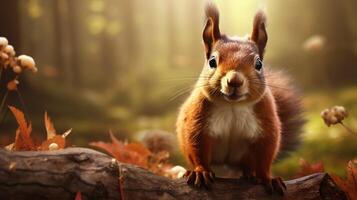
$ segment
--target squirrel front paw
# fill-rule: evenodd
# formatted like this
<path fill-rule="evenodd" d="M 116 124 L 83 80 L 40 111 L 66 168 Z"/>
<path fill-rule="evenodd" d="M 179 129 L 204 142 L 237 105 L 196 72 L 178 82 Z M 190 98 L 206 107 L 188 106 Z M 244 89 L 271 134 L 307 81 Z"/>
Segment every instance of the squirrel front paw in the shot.
<path fill-rule="evenodd" d="M 197 188 L 206 187 L 204 188 L 209 189 L 214 181 L 215 176 L 213 172 L 211 170 L 207 170 L 202 167 L 197 167 L 193 170 L 187 170 L 184 176 L 187 180 L 187 184 L 193 186 Z"/>

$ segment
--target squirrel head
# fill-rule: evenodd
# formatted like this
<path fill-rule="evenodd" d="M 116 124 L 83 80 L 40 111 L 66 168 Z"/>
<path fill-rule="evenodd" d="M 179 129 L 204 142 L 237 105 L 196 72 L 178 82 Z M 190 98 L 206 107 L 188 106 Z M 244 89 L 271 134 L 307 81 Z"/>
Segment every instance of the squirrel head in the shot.
<path fill-rule="evenodd" d="M 206 61 L 196 86 L 197 88 L 201 89 L 208 99 L 234 103 L 246 103 L 255 102 L 263 96 L 266 87 L 264 75 L 263 58 L 265 47 L 267 42 L 266 21 L 265 14 L 261 11 L 257 12 L 254 19 L 252 34 L 248 37 L 231 37 L 221 34 L 219 27 L 219 13 L 217 8 L 214 4 L 210 3 L 205 7 L 206 19 L 206 23 L 202 34 L 205 50 Z"/>

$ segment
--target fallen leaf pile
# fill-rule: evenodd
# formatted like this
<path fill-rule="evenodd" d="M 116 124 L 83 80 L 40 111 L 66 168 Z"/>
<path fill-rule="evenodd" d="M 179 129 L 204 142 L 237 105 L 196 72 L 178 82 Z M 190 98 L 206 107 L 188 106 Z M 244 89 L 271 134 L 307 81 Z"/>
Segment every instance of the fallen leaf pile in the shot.
<path fill-rule="evenodd" d="M 148 165 L 148 158 L 151 153 L 145 146 L 139 143 L 125 143 L 120 141 L 115 137 L 111 131 L 109 131 L 109 134 L 111 139 L 111 143 L 101 142 L 103 141 L 89 143 L 91 144 L 90 145 L 101 148 L 107 152 L 119 161 L 126 163 L 129 163 L 144 167 Z"/>
<path fill-rule="evenodd" d="M 123 163 L 127 163 L 136 165 L 144 168 L 156 174 L 172 178 L 177 178 L 177 170 L 172 171 L 172 165 L 168 163 L 169 156 L 169 152 L 165 151 L 156 152 L 152 152 L 145 146 L 141 143 L 137 143 L 135 142 L 131 143 L 123 142 L 119 140 L 115 137 L 111 131 L 109 131 L 110 139 L 111 137 L 111 142 L 104 142 L 100 141 L 96 142 L 91 142 L 90 145 L 103 149 L 107 152 L 117 160 Z"/>
<path fill-rule="evenodd" d="M 9 105 L 9 108 L 14 116 L 19 126 L 16 131 L 15 142 L 5 147 L 6 149 L 16 151 L 20 151 L 43 150 L 56 150 L 65 148 L 66 143 L 65 139 L 71 131 L 71 129 L 60 135 L 57 134 L 53 124 L 48 116 L 46 111 L 45 116 L 44 118 L 47 135 L 47 140 L 38 145 L 34 143 L 31 137 L 32 128 L 31 123 L 27 122 L 23 113 L 23 112 L 16 108 Z"/>

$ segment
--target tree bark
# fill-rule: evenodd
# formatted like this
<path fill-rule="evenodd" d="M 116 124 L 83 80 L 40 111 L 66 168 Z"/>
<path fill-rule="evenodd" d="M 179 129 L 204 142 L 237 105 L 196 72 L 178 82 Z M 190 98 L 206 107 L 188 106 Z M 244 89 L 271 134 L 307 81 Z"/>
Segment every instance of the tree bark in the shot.
<path fill-rule="evenodd" d="M 345 194 L 335 184 L 328 174 L 324 173 L 319 173 L 297 179 L 286 181 L 287 189 L 286 195 L 282 197 L 266 194 L 261 185 L 255 185 L 239 179 L 229 179 L 217 178 L 211 190 L 199 189 L 195 189 L 187 185 L 183 179 L 173 180 L 153 174 L 145 169 L 128 164 L 118 163 L 112 158 L 102 153 L 90 149 L 80 148 L 66 148 L 68 149 L 55 151 L 17 152 L 11 152 L 4 150 L 0 150 L 0 199 L 45 199 L 55 199 L 59 200 L 66 199 L 74 199 L 77 192 L 80 191 L 83 199 L 197 199 L 293 199 L 298 200 L 327 199 L 332 200 L 336 199 L 340 200 L 347 199 Z"/>

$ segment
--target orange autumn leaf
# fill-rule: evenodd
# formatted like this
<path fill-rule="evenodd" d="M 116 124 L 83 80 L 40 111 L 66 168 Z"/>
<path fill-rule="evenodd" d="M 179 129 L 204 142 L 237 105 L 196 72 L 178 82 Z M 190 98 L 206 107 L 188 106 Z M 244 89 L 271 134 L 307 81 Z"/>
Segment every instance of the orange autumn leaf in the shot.
<path fill-rule="evenodd" d="M 45 112 L 44 119 L 47 137 L 47 140 L 43 142 L 42 143 L 38 149 L 41 150 L 53 150 L 64 149 L 66 144 L 65 138 L 71 131 L 71 129 L 67 131 L 62 135 L 57 135 L 57 133 L 54 127 L 54 125 L 47 113 L 48 112 Z"/>
<path fill-rule="evenodd" d="M 11 150 L 34 150 L 35 148 L 34 144 L 30 135 L 32 131 L 32 127 L 30 123 L 28 126 L 28 124 L 22 111 L 21 111 L 14 107 L 10 106 L 9 107 L 9 108 L 13 114 L 19 126 L 19 127 L 16 132 L 15 141 L 13 145 L 12 146 Z"/>
<path fill-rule="evenodd" d="M 119 161 L 125 163 L 129 163 L 140 166 L 146 168 L 147 168 L 148 164 L 148 158 L 151 153 L 143 144 L 139 143 L 131 143 L 127 144 L 120 141 L 115 137 L 111 131 L 109 133 L 110 136 L 112 141 L 110 143 L 102 142 L 103 141 L 89 143 L 91 144 L 90 145 L 101 148 L 102 149 L 106 151 L 115 158 Z"/>
<path fill-rule="evenodd" d="M 47 113 L 47 110 L 44 115 L 44 119 L 47 136 L 47 139 L 51 139 L 52 138 L 57 134 L 55 129 L 53 123 L 49 117 Z"/>
<path fill-rule="evenodd" d="M 54 149 L 51 150 L 64 149 L 66 144 L 65 138 L 60 135 L 56 135 L 50 139 L 46 140 L 47 141 L 42 142 L 41 147 L 40 145 L 39 150 L 50 150 L 50 145 L 52 144 L 56 144 L 58 148 Z"/>
<path fill-rule="evenodd" d="M 348 195 L 349 199 L 353 200 L 357 200 L 357 161 L 351 162 L 353 161 L 349 161 L 347 166 L 346 169 L 347 175 L 347 179 L 343 179 L 340 177 L 336 175 L 331 175 L 332 178 L 337 185 Z"/>
<path fill-rule="evenodd" d="M 12 146 L 12 149 L 10 150 L 21 151 L 32 150 L 34 149 L 34 145 L 32 140 L 31 138 L 27 138 L 22 135 L 20 129 L 17 129 L 16 132 L 15 141 Z"/>
<path fill-rule="evenodd" d="M 19 126 L 19 128 L 22 133 L 23 134 L 28 137 L 30 136 L 29 128 L 23 112 L 16 108 L 12 106 L 9 106 L 9 108 L 13 114 Z"/>
<path fill-rule="evenodd" d="M 112 156 L 118 161 L 120 162 L 133 164 L 147 169 L 152 172 L 156 174 L 168 177 L 174 177 L 170 171 L 172 166 L 169 162 L 169 158 L 170 154 L 166 151 L 152 152 L 142 143 L 135 142 L 129 143 L 120 141 L 115 137 L 111 131 L 109 131 L 110 139 L 111 137 L 111 142 L 105 142 L 99 141 L 90 143 L 90 145 L 100 148 L 107 152 Z"/>
<path fill-rule="evenodd" d="M 129 144 L 125 144 L 125 151 L 123 152 L 127 157 L 128 155 L 131 160 L 136 160 L 137 163 L 140 163 L 139 166 L 147 166 L 148 164 L 148 157 L 149 157 L 151 153 L 143 144 L 139 143 L 127 143 Z"/>
<path fill-rule="evenodd" d="M 313 174 L 315 173 L 324 172 L 324 166 L 322 161 L 315 163 L 312 164 L 308 162 L 302 158 L 300 158 L 299 163 L 300 167 L 300 171 L 295 175 L 295 178 L 301 177 Z"/>
<path fill-rule="evenodd" d="M 116 138 L 115 137 L 111 131 L 109 131 L 109 134 L 112 141 L 111 143 L 106 143 L 101 141 L 95 142 L 90 143 L 90 145 L 101 148 L 102 149 L 106 151 L 118 160 L 119 157 L 121 157 L 120 154 L 119 150 L 123 149 L 124 147 L 124 143 L 123 143 Z"/>
<path fill-rule="evenodd" d="M 127 143 L 129 144 L 125 144 L 127 145 L 125 146 L 127 150 L 135 152 L 139 154 L 144 157 L 146 157 L 150 155 L 151 153 L 143 144 L 139 143 Z"/>
<path fill-rule="evenodd" d="M 30 135 L 32 131 L 32 126 L 26 120 L 23 112 L 16 108 L 9 105 L 9 108 L 15 117 L 16 120 L 20 127 L 16 130 L 15 142 L 5 147 L 6 149 L 11 150 L 19 151 L 20 150 L 56 150 L 65 148 L 66 143 L 65 139 L 71 131 L 73 129 L 70 129 L 61 135 L 57 135 L 52 122 L 48 116 L 46 111 L 45 116 L 45 126 L 47 134 L 47 140 L 43 142 L 40 146 L 35 146 Z"/>

